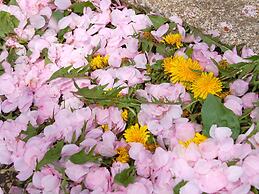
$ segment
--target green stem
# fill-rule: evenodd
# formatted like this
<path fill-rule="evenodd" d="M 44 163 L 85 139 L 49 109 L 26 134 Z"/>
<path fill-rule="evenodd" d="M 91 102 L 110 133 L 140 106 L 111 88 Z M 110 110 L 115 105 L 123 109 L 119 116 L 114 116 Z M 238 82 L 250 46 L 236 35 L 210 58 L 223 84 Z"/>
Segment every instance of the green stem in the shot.
<path fill-rule="evenodd" d="M 252 111 L 251 109 L 248 113 L 239 118 L 239 120 L 242 120 L 248 116 L 249 116 Z"/>
<path fill-rule="evenodd" d="M 199 102 L 199 100 L 196 100 L 190 103 L 184 107 L 183 106 L 183 110 L 187 109 L 188 108 L 197 102 Z"/>

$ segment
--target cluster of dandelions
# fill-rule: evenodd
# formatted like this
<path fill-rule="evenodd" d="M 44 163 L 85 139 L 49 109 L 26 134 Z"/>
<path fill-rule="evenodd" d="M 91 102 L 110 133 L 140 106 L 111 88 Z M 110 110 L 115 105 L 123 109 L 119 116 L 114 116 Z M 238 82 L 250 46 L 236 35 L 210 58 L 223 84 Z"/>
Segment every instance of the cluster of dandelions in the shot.
<path fill-rule="evenodd" d="M 202 68 L 198 62 L 189 58 L 186 59 L 184 56 L 180 56 L 176 55 L 177 56 L 165 58 L 163 61 L 164 70 L 166 74 L 169 74 L 171 82 L 174 83 L 180 83 L 185 86 L 187 90 L 189 90 L 193 93 L 194 97 L 195 98 L 207 99 L 208 94 L 216 95 L 219 95 L 222 90 L 222 84 L 219 78 L 215 77 L 212 72 L 204 72 L 203 73 Z"/>

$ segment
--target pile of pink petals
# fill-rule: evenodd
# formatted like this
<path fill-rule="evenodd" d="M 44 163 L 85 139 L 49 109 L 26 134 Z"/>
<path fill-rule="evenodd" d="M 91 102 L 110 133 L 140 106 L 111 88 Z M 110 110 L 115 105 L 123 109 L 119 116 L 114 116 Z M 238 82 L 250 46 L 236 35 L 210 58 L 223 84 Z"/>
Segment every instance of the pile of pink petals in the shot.
<path fill-rule="evenodd" d="M 105 108 L 93 104 L 88 106 L 73 94 L 76 90 L 73 80 L 62 78 L 47 82 L 53 73 L 61 68 L 71 65 L 75 68 L 86 66 L 88 62 L 85 57 L 92 54 L 97 47 L 98 53 L 103 56 L 109 56 L 108 68 L 95 70 L 86 78 L 79 78 L 75 80 L 79 87 L 93 87 L 97 85 L 104 85 L 108 88 L 123 86 L 122 94 L 127 94 L 130 88 L 138 84 L 146 83 L 150 78 L 146 73 L 146 64 L 152 65 L 157 60 L 165 58 L 159 54 L 139 52 L 139 41 L 134 35 L 138 32 L 152 25 L 149 17 L 144 14 L 136 14 L 134 10 L 118 4 L 114 4 L 109 0 L 92 0 L 97 10 L 93 11 L 88 7 L 84 9 L 83 15 L 72 13 L 57 21 L 53 17 L 52 13 L 58 10 L 62 12 L 71 6 L 71 0 L 17 0 L 18 6 L 0 4 L 0 11 L 5 11 L 15 16 L 19 21 L 19 25 L 15 30 L 16 37 L 11 36 L 7 38 L 0 55 L 0 59 L 4 72 L 0 77 L 0 113 L 7 115 L 13 112 L 19 112 L 18 118 L 12 119 L 0 120 L 0 165 L 13 165 L 19 181 L 27 181 L 25 190 L 32 194 L 54 194 L 63 193 L 62 184 L 64 177 L 57 169 L 56 165 L 63 168 L 68 183 L 67 187 L 68 193 L 75 194 L 167 194 L 172 193 L 175 186 L 182 181 L 186 181 L 178 193 L 183 194 L 219 193 L 226 194 L 242 194 L 251 193 L 250 188 L 259 188 L 259 132 L 251 134 L 257 126 L 259 118 L 259 109 L 252 104 L 258 100 L 258 93 L 248 92 L 249 79 L 244 80 L 239 79 L 230 84 L 230 94 L 224 100 L 224 105 L 240 117 L 247 108 L 253 109 L 250 115 L 252 123 L 250 129 L 235 140 L 231 138 L 232 132 L 228 127 L 211 126 L 210 137 L 199 145 L 192 143 L 187 147 L 180 145 L 178 141 L 186 141 L 202 130 L 202 126 L 183 117 L 183 107 L 179 105 L 168 105 L 142 104 L 138 119 L 140 125 L 146 125 L 151 134 L 155 136 L 159 146 L 152 152 L 139 143 L 126 143 L 124 138 L 118 136 L 125 130 L 126 124 L 121 115 L 123 110 L 113 106 Z M 104 157 L 113 157 L 117 154 L 116 149 L 125 145 L 129 146 L 129 155 L 136 169 L 136 180 L 126 187 L 115 182 L 113 177 L 125 169 L 129 168 L 129 164 L 113 160 L 111 166 L 104 166 L 98 163 L 73 164 L 68 158 L 83 149 L 87 151 L 95 146 L 95 153 Z M 171 17 L 172 21 L 176 22 L 180 33 L 187 39 L 193 39 L 193 51 L 192 58 L 198 60 L 205 70 L 217 75 L 218 69 L 211 60 L 219 61 L 225 58 L 230 64 L 245 61 L 244 58 L 254 55 L 253 51 L 247 48 L 242 49 L 242 56 L 238 56 L 235 49 L 227 51 L 222 55 L 197 38 L 187 36 L 179 18 Z M 138 90 L 136 94 L 149 100 L 153 97 L 173 101 L 178 99 L 187 104 L 191 102 L 190 95 L 181 84 L 164 83 L 158 84 L 147 83 L 144 90 Z M 56 164 L 49 164 L 36 171 L 36 165 L 53 146 L 56 142 L 64 139 L 65 144 L 61 152 L 61 157 Z M 26 141 L 21 140 L 21 132 L 26 131 L 29 123 L 35 128 L 53 118 L 53 122 L 45 127 L 39 134 Z M 7 60 L 8 52 L 6 48 L 15 48 L 18 56 L 13 67 Z M 151 33 L 159 39 L 167 30 L 168 25 L 164 25 Z M 57 36 L 58 32 L 68 27 L 74 30 L 64 34 L 64 42 L 60 43 Z M 78 146 L 73 139 L 79 137 L 86 123 L 86 134 L 84 139 Z M 41 55 L 43 49 L 47 49 L 50 62 L 46 65 Z M 121 66 L 124 57 L 131 60 L 133 65 L 129 66 Z M 14 186 L 9 193 L 19 193 L 23 189 Z M 103 130 L 102 125 L 108 125 L 110 130 Z M 25 46 L 18 40 L 23 40 L 29 43 Z M 181 49 L 177 52 L 184 55 L 185 50 Z M 108 24 L 112 24 L 113 28 L 109 28 Z M 41 29 L 43 33 L 36 33 Z M 233 165 L 228 164 L 235 161 Z"/>

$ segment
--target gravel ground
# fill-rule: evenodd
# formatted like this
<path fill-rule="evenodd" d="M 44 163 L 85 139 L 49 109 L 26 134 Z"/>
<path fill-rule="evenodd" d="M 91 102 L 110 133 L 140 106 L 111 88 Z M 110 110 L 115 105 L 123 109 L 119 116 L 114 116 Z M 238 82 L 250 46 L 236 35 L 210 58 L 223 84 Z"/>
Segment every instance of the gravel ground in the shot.
<path fill-rule="evenodd" d="M 127 0 L 131 3 L 143 6 L 149 8 L 152 12 L 159 13 L 168 17 L 175 15 L 181 17 L 185 21 L 192 25 L 201 29 L 206 33 L 210 33 L 211 30 L 220 34 L 220 39 L 225 43 L 235 45 L 242 44 L 246 45 L 254 50 L 254 52 L 259 53 L 259 0 Z"/>

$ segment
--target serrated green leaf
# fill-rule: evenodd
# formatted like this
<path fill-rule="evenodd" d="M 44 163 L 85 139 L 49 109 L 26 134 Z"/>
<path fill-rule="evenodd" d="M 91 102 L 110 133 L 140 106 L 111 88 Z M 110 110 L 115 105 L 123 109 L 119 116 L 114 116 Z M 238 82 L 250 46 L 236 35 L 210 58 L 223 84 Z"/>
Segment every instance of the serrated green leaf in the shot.
<path fill-rule="evenodd" d="M 152 49 L 154 45 L 154 44 L 151 40 L 143 39 L 141 41 L 141 50 L 144 52 L 150 52 Z"/>
<path fill-rule="evenodd" d="M 188 182 L 183 180 L 179 182 L 173 189 L 174 194 L 179 194 L 180 193 L 180 189 L 187 184 L 187 183 Z"/>
<path fill-rule="evenodd" d="M 58 141 L 52 148 L 48 150 L 41 161 L 37 163 L 36 170 L 42 169 L 41 168 L 45 165 L 50 164 L 54 162 L 58 161 L 61 156 L 61 152 L 64 145 L 64 141 L 62 140 L 63 141 Z"/>
<path fill-rule="evenodd" d="M 33 127 L 30 122 L 29 122 L 27 126 L 27 127 L 26 131 L 22 131 L 21 133 L 25 135 L 28 135 L 22 140 L 25 142 L 27 142 L 30 138 L 35 136 L 39 134 L 38 133 L 36 129 L 36 128 Z"/>
<path fill-rule="evenodd" d="M 159 61 L 155 61 L 157 62 L 151 66 L 151 71 L 150 75 L 149 75 L 151 79 L 151 83 L 153 84 L 168 83 L 170 82 L 170 78 L 169 75 L 165 74 L 163 66 L 163 60 L 157 60 Z"/>
<path fill-rule="evenodd" d="M 92 162 L 95 163 L 99 162 L 99 159 L 100 157 L 94 155 L 94 150 L 96 146 L 92 147 L 88 153 L 85 153 L 84 149 L 83 149 L 77 153 L 73 154 L 69 159 L 72 163 L 77 164 L 84 164 L 88 162 Z"/>
<path fill-rule="evenodd" d="M 4 11 L 0 11 L 0 38 L 3 38 L 8 35 L 14 31 L 14 28 L 18 27 L 19 23 L 19 20 L 14 16 L 9 13 Z"/>
<path fill-rule="evenodd" d="M 71 8 L 73 12 L 78 14 L 81 15 L 83 14 L 83 11 L 85 7 L 88 7 L 92 9 L 93 10 L 94 10 L 97 8 L 89 1 L 85 2 L 77 2 L 73 4 L 72 4 Z"/>
<path fill-rule="evenodd" d="M 71 65 L 67 67 L 63 67 L 52 74 L 52 75 L 47 82 L 49 82 L 55 79 L 60 78 L 71 78 L 69 79 L 76 78 L 81 78 L 86 77 L 86 73 L 90 70 L 90 68 L 89 66 L 85 66 L 77 68 L 73 68 L 73 66 Z"/>
<path fill-rule="evenodd" d="M 127 187 L 129 184 L 134 183 L 136 176 L 136 170 L 134 166 L 132 166 L 128 168 L 123 170 L 122 172 L 115 175 L 114 180 L 116 183 L 124 186 Z"/>
<path fill-rule="evenodd" d="M 159 27 L 167 22 L 168 22 L 170 21 L 166 18 L 162 16 L 154 15 L 150 15 L 148 16 L 152 23 L 155 29 L 158 29 Z"/>
<path fill-rule="evenodd" d="M 219 127 L 229 127 L 232 131 L 232 139 L 236 139 L 240 133 L 240 123 L 237 116 L 229 109 L 226 108 L 221 102 L 219 98 L 209 94 L 202 106 L 201 113 L 202 120 L 203 126 L 203 134 L 207 136 L 209 136 L 209 132 L 212 125 L 216 124 Z"/>
<path fill-rule="evenodd" d="M 19 116 L 13 112 L 11 112 L 6 115 L 6 116 L 2 114 L 0 114 L 0 118 L 1 117 L 5 120 L 13 120 L 17 118 Z"/>
<path fill-rule="evenodd" d="M 162 55 L 166 55 L 166 45 L 164 44 L 157 44 L 156 47 L 156 53 L 158 53 Z"/>

